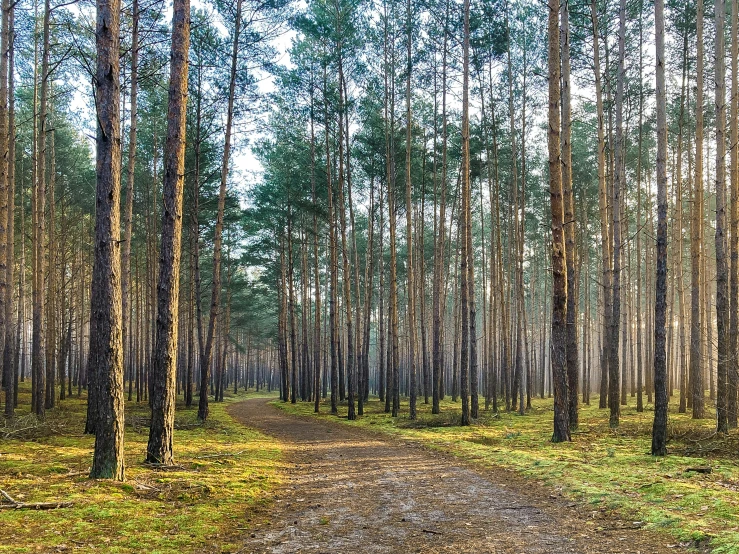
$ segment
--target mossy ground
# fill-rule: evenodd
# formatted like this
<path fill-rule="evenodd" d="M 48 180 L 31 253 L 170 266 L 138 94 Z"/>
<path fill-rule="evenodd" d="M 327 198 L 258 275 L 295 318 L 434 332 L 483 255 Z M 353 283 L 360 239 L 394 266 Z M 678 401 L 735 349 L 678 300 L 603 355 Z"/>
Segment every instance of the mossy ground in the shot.
<path fill-rule="evenodd" d="M 653 410 L 649 404 L 643 413 L 636 413 L 634 398 L 629 397 L 629 406 L 621 406 L 621 424 L 616 430 L 608 428 L 608 410 L 599 410 L 596 396 L 589 406 L 581 406 L 579 430 L 573 433 L 572 443 L 556 444 L 551 442 L 553 407 L 551 399 L 536 399 L 525 416 L 502 412 L 496 415 L 481 409 L 481 417 L 470 427 L 459 427 L 461 406 L 447 399 L 441 403 L 441 415 L 431 415 L 431 407 L 419 399 L 417 421 L 410 421 L 407 416 L 407 402 L 401 406 L 401 418 L 391 418 L 377 399 L 372 399 L 365 408 L 365 415 L 354 421 L 329 415 L 330 405 L 323 403 L 320 417 L 332 418 L 347 424 L 421 442 L 428 447 L 450 453 L 475 464 L 505 468 L 539 481 L 554 490 L 581 502 L 594 512 L 609 511 L 628 521 L 670 533 L 676 542 L 710 545 L 716 553 L 739 554 L 739 435 L 735 430 L 727 437 L 716 436 L 712 412 L 705 420 L 695 421 L 687 414 L 678 414 L 676 406 L 670 405 L 668 456 L 659 459 L 650 455 Z M 274 402 L 282 409 L 305 416 L 313 415 L 313 405 L 309 403 L 289 404 Z M 712 472 L 707 474 L 687 470 L 711 466 Z M 345 416 L 347 407 L 341 406 L 340 415 Z"/>
<path fill-rule="evenodd" d="M 278 482 L 281 448 L 275 441 L 234 421 L 225 411 L 229 403 L 247 397 L 244 393 L 226 398 L 224 403 L 211 403 L 210 418 L 204 425 L 197 422 L 197 408 L 177 407 L 175 439 L 175 461 L 182 469 L 157 472 L 143 465 L 148 435 L 148 404 L 126 403 L 125 456 L 126 482 L 94 481 L 87 478 L 95 438 L 83 434 L 86 400 L 75 396 L 58 403 L 41 425 L 28 415 L 29 388 L 24 387 L 21 392 L 18 426 L 34 427 L 18 434 L 18 438 L 1 438 L 9 428 L 0 427 L 0 487 L 18 501 L 72 501 L 73 507 L 46 511 L 0 510 L 0 553 L 95 551 L 115 553 L 143 553 L 234 552 L 240 548 L 238 536 L 246 532 L 259 506 L 269 501 L 270 492 Z"/>

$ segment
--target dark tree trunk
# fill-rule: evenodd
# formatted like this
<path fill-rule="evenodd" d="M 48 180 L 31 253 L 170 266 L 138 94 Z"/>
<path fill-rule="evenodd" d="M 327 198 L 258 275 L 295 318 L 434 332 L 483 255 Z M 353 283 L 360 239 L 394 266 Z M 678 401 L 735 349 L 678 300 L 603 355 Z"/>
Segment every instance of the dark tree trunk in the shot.
<path fill-rule="evenodd" d="M 98 128 L 97 133 L 97 177 L 94 261 L 91 297 L 90 354 L 90 371 L 95 373 L 94 385 L 96 390 L 93 400 L 97 403 L 95 427 L 95 443 L 91 477 L 124 480 L 123 441 L 124 424 L 122 314 L 120 259 L 120 167 L 121 163 L 119 58 L 120 46 L 120 0 L 101 0 L 98 4 L 96 34 L 97 53 L 96 98 Z M 46 130 L 42 122 L 41 135 Z"/>

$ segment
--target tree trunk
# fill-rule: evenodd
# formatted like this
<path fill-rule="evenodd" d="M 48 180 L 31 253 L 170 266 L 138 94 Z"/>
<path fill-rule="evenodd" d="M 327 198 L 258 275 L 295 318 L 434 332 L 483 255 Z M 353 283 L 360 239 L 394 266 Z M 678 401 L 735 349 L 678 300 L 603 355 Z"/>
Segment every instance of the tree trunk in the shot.
<path fill-rule="evenodd" d="M 90 477 L 124 480 L 123 443 L 124 424 L 122 319 L 120 257 L 120 166 L 121 162 L 119 57 L 120 45 L 120 0 L 101 0 L 98 4 L 96 38 L 97 49 L 96 98 L 98 128 L 97 137 L 97 179 L 95 241 L 91 302 L 90 349 L 90 371 L 95 374 L 94 384 L 96 391 L 93 399 L 97 404 L 95 427 L 95 447 Z M 44 88 L 42 85 L 41 140 L 45 132 Z"/>
<path fill-rule="evenodd" d="M 181 243 L 186 121 L 187 79 L 187 66 L 190 37 L 190 0 L 175 0 L 173 7 L 170 77 L 167 118 L 168 124 L 164 153 L 164 166 L 162 234 L 158 281 L 156 341 L 153 354 L 152 379 L 152 416 L 147 451 L 147 462 L 171 466 L 174 462 L 173 445 L 178 334 Z"/>
<path fill-rule="evenodd" d="M 575 242 L 575 216 L 572 171 L 570 65 L 569 1 L 565 0 L 561 5 L 562 95 L 562 138 L 561 142 L 562 156 L 562 176 L 565 229 L 567 273 L 567 374 L 569 397 L 569 428 L 575 431 L 578 427 L 579 355 L 578 349 L 576 284 L 577 280 Z"/>
<path fill-rule="evenodd" d="M 409 409 L 409 418 L 412 420 L 416 419 L 417 386 L 416 379 L 416 333 L 415 292 L 412 227 L 412 191 L 411 168 L 412 132 L 411 107 L 412 40 L 411 0 L 407 0 L 407 60 L 406 83 L 406 184 L 405 190 L 406 208 L 407 271 L 407 300 L 408 308 L 407 317 L 409 356 L 409 364 L 408 368 L 410 376 Z"/>
<path fill-rule="evenodd" d="M 199 402 L 198 419 L 202 421 L 206 420 L 209 414 L 208 399 L 208 389 L 212 364 L 215 328 L 218 317 L 220 303 L 222 242 L 223 224 L 230 155 L 237 67 L 241 26 L 242 0 L 237 0 L 236 13 L 234 24 L 229 87 L 224 147 L 222 161 L 218 204 L 213 247 L 213 270 L 210 314 L 204 353 L 201 359 L 201 381 Z"/>
<path fill-rule="evenodd" d="M 621 316 L 621 190 L 625 183 L 625 173 L 623 119 L 623 108 L 625 68 L 625 0 L 620 0 L 619 9 L 619 57 L 617 79 L 616 106 L 616 121 L 614 157 L 614 173 L 612 199 L 613 259 L 612 283 L 613 289 L 613 314 L 610 322 L 609 351 L 609 407 L 610 411 L 609 424 L 611 428 L 618 427 L 620 416 L 620 401 L 619 389 L 621 375 L 619 369 L 619 328 Z"/>
<path fill-rule="evenodd" d="M 548 33 L 549 105 L 548 115 L 549 123 L 548 138 L 550 198 L 552 221 L 552 272 L 553 278 L 551 352 L 554 393 L 554 425 L 553 442 L 570 441 L 566 352 L 567 330 L 566 326 L 567 308 L 567 273 L 566 250 L 564 227 L 564 204 L 562 186 L 560 140 L 560 56 L 559 23 L 559 0 L 549 0 Z"/>
<path fill-rule="evenodd" d="M 656 256 L 656 290 L 654 340 L 654 370 L 655 408 L 651 453 L 656 456 L 666 455 L 668 395 L 667 391 L 666 338 L 667 254 L 667 175 L 666 171 L 667 141 L 665 86 L 664 31 L 664 0 L 655 0 L 656 87 L 657 145 L 657 157 L 656 161 L 658 193 L 657 251 Z"/>
<path fill-rule="evenodd" d="M 610 336 L 611 330 L 612 308 L 610 227 L 608 220 L 608 210 L 607 187 L 605 172 L 605 155 L 606 151 L 605 132 L 605 124 L 599 52 L 599 37 L 597 6 L 597 2 L 593 0 L 591 4 L 591 16 L 593 31 L 593 53 L 595 80 L 596 104 L 598 123 L 598 151 L 597 160 L 598 170 L 600 225 L 601 232 L 603 299 L 603 327 L 601 335 L 603 342 L 600 359 L 601 374 L 599 408 L 603 409 L 607 407 L 609 366 Z"/>
<path fill-rule="evenodd" d="M 729 270 L 726 252 L 726 202 L 725 161 L 726 123 L 724 54 L 725 0 L 715 0 L 715 103 L 716 125 L 716 173 L 715 177 L 716 191 L 716 226 L 715 241 L 716 263 L 716 281 L 717 345 L 718 349 L 717 368 L 717 432 L 728 433 L 729 382 L 730 351 L 729 328 L 729 303 L 728 276 Z"/>

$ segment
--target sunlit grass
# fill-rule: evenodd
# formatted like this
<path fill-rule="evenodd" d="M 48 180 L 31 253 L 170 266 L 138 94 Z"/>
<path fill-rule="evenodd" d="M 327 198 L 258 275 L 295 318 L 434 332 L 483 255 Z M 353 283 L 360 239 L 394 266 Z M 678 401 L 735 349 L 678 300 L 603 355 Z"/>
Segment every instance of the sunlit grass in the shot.
<path fill-rule="evenodd" d="M 384 412 L 384 405 L 374 398 L 365 407 L 365 415 L 352 422 L 329 414 L 330 406 L 322 403 L 320 417 L 421 442 L 428 447 L 444 451 L 482 466 L 502 467 L 539 481 L 568 497 L 582 502 L 594 511 L 613 511 L 626 520 L 667 531 L 679 542 L 708 542 L 720 553 L 739 553 L 739 434 L 735 430 L 727 437 L 714 436 L 715 425 L 712 412 L 706 420 L 691 420 L 689 414 L 678 414 L 676 404 L 670 407 L 668 457 L 656 458 L 650 455 L 653 413 L 651 405 L 646 405 L 644 413 L 636 413 L 635 398 L 629 397 L 629 406 L 621 406 L 621 423 L 618 429 L 609 429 L 607 410 L 599 410 L 596 396 L 589 406 L 581 406 L 579 429 L 573 433 L 573 443 L 551 443 L 553 409 L 551 399 L 536 399 L 525 416 L 503 412 L 495 414 L 481 410 L 481 417 L 470 427 L 458 427 L 461 407 L 447 399 L 441 403 L 441 414 L 432 416 L 430 407 L 420 399 L 418 420 L 410 421 L 407 416 L 407 401 L 401 407 L 401 417 L 394 419 Z M 313 416 L 313 405 L 308 403 L 286 404 L 275 401 L 275 405 L 293 413 Z M 709 467 L 713 470 L 708 474 L 686 471 L 690 468 Z M 339 416 L 346 416 L 346 406 L 341 406 Z"/>
<path fill-rule="evenodd" d="M 197 406 L 190 409 L 178 405 L 175 436 L 175 461 L 182 469 L 155 471 L 143 465 L 148 434 L 147 419 L 149 415 L 147 403 L 127 403 L 125 446 L 126 482 L 90 481 L 87 476 L 91 462 L 94 437 L 83 435 L 86 401 L 75 396 L 59 403 L 59 407 L 49 412 L 43 426 L 26 432 L 26 438 L 0 439 L 0 487 L 18 501 L 72 501 L 74 507 L 47 511 L 0 511 L 0 552 L 101 551 L 113 553 L 182 553 L 203 551 L 234 552 L 240 547 L 237 537 L 248 529 L 256 507 L 268 501 L 269 493 L 278 482 L 280 446 L 270 438 L 237 424 L 225 411 L 229 403 L 245 397 L 242 392 L 237 398 L 230 397 L 223 403 L 211 403 L 210 419 L 203 425 L 196 422 Z M 28 413 L 28 388 L 23 388 L 19 417 Z"/>

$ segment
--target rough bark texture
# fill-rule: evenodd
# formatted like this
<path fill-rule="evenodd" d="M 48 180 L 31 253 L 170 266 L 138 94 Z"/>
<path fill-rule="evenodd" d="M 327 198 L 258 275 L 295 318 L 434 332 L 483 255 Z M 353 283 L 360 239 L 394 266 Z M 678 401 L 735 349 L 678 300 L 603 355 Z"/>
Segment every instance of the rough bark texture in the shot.
<path fill-rule="evenodd" d="M 190 35 L 190 0 L 174 0 L 173 11 L 167 120 L 168 124 L 164 155 L 163 209 L 162 218 L 162 239 L 160 252 L 157 306 L 156 340 L 153 355 L 152 375 L 151 424 L 147 449 L 147 462 L 170 465 L 174 462 L 173 445 L 177 359 L 179 293 L 184 176 L 188 59 Z"/>
<path fill-rule="evenodd" d="M 119 55 L 120 47 L 120 0 L 98 0 L 97 8 L 96 43 L 97 47 L 96 90 L 97 122 L 97 177 L 94 257 L 91 298 L 90 371 L 95 373 L 97 411 L 96 415 L 94 456 L 90 476 L 94 478 L 110 478 L 120 480 L 124 479 L 123 443 L 124 421 L 121 275 L 120 270 L 120 177 L 121 161 Z"/>
<path fill-rule="evenodd" d="M 550 199 L 552 222 L 552 281 L 553 285 L 552 308 L 551 355 L 554 396 L 554 423 L 553 442 L 570 441 L 566 352 L 567 331 L 566 326 L 567 298 L 567 271 L 564 223 L 564 206 L 562 186 L 560 147 L 560 51 L 559 28 L 559 0 L 548 0 L 548 68 L 549 72 L 548 95 L 549 102 L 548 115 L 549 124 L 548 139 Z"/>
<path fill-rule="evenodd" d="M 664 26 L 664 0 L 655 0 L 656 87 L 657 155 L 656 161 L 657 177 L 657 209 L 658 213 L 656 255 L 656 273 L 654 335 L 654 374 L 655 408 L 651 453 L 656 456 L 664 456 L 666 452 L 668 398 L 667 389 L 666 337 L 667 281 L 667 178 L 666 169 L 667 147 L 667 135 L 665 87 Z"/>
<path fill-rule="evenodd" d="M 562 177 L 564 208 L 568 292 L 567 301 L 567 373 L 569 400 L 569 424 L 571 429 L 577 429 L 578 423 L 579 356 L 578 350 L 577 313 L 577 299 L 575 294 L 577 281 L 575 239 L 575 218 L 572 176 L 571 113 L 569 0 L 563 0 L 561 8 L 562 94 Z"/>

